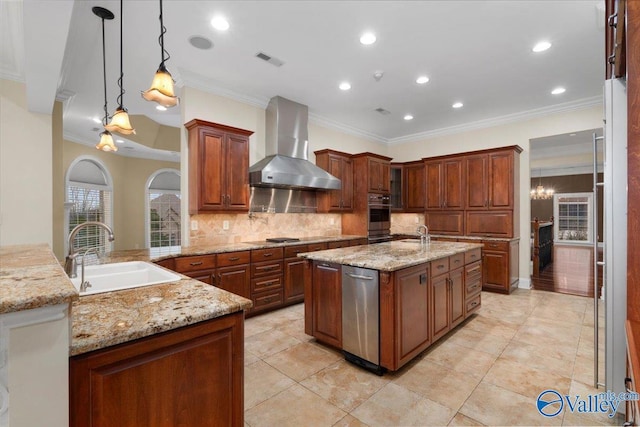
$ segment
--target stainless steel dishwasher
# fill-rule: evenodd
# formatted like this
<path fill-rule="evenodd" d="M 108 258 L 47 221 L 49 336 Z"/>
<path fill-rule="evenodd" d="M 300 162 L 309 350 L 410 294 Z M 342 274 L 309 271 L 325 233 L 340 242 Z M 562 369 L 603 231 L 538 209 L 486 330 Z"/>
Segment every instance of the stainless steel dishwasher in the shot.
<path fill-rule="evenodd" d="M 385 369 L 379 365 L 380 358 L 379 339 L 379 276 L 377 270 L 348 266 L 342 266 L 342 330 L 343 350 L 346 360 L 372 371 L 379 375 L 383 374 Z"/>

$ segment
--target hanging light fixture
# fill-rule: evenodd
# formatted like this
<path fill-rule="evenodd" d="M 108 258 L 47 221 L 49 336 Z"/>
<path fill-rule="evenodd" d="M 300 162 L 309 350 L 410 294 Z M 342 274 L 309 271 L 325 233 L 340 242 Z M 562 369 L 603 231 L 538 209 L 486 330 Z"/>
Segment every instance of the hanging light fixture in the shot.
<path fill-rule="evenodd" d="M 544 200 L 551 199 L 554 194 L 554 190 L 551 188 L 546 189 L 541 183 L 541 170 L 539 170 L 539 182 L 536 188 L 532 189 L 530 193 L 531 200 Z"/>
<path fill-rule="evenodd" d="M 104 98 L 105 101 L 104 106 L 104 114 L 103 125 L 106 127 L 108 120 L 107 94 L 106 79 L 106 70 L 105 37 L 104 23 L 105 19 L 111 20 L 115 17 L 112 12 L 104 8 L 96 6 L 92 8 L 93 13 L 102 19 L 102 31 L 103 65 Z M 97 149 L 104 151 L 117 151 L 117 148 L 114 142 L 111 134 L 107 129 L 100 134 L 100 141 L 96 146 Z"/>
<path fill-rule="evenodd" d="M 170 56 L 164 48 L 164 36 L 166 29 L 163 24 L 163 15 L 162 0 L 159 0 L 160 6 L 160 30 L 159 42 L 161 49 L 161 61 L 157 71 L 154 77 L 150 88 L 146 91 L 142 92 L 142 97 L 147 100 L 156 102 L 165 107 L 172 107 L 178 105 L 179 99 L 174 92 L 174 82 L 171 75 L 165 66 L 165 62 L 169 60 Z"/>
<path fill-rule="evenodd" d="M 123 70 L 123 0 L 120 0 L 120 13 L 121 11 L 120 20 L 120 76 L 118 80 L 118 85 L 120 89 L 120 93 L 117 99 L 118 106 L 113 115 L 109 124 L 104 126 L 106 130 L 112 132 L 117 132 L 124 135 L 136 134 L 135 130 L 131 125 L 127 110 L 123 105 L 123 96 L 125 92 L 123 86 L 123 79 L 124 75 Z"/>

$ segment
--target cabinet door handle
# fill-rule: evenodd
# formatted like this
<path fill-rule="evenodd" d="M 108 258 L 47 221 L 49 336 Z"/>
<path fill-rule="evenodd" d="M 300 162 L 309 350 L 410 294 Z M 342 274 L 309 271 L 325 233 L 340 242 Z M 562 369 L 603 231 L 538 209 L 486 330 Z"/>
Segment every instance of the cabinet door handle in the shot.
<path fill-rule="evenodd" d="M 420 282 L 418 283 L 422 284 L 426 284 L 427 282 L 427 278 L 426 274 L 421 274 L 419 277 Z"/>
<path fill-rule="evenodd" d="M 455 264 L 459 264 L 460 262 L 459 258 L 458 260 L 457 258 L 454 262 Z"/>
<path fill-rule="evenodd" d="M 270 266 L 266 266 L 268 267 L 261 267 L 260 269 L 263 271 L 270 271 L 274 269 L 276 267 Z"/>
<path fill-rule="evenodd" d="M 265 253 L 264 252 L 263 257 L 270 257 L 274 254 L 272 253 Z"/>
<path fill-rule="evenodd" d="M 497 248 L 498 246 L 497 244 L 493 243 L 494 244 L 490 244 L 488 245 L 492 248 Z"/>
<path fill-rule="evenodd" d="M 231 257 L 227 259 L 230 261 L 237 261 L 241 258 L 237 257 Z"/>
<path fill-rule="evenodd" d="M 441 269 L 445 268 L 445 266 L 441 264 L 442 265 L 439 265 L 438 264 L 437 269 Z"/>
<path fill-rule="evenodd" d="M 475 307 L 478 303 L 479 302 L 475 301 L 471 303 L 471 307 Z"/>
<path fill-rule="evenodd" d="M 348 276 L 356 279 L 367 280 L 374 280 L 374 277 L 372 276 L 359 275 L 357 274 L 347 273 Z"/>
<path fill-rule="evenodd" d="M 201 261 L 197 262 L 191 262 L 190 265 L 192 266 L 196 266 L 201 265 L 204 263 Z"/>

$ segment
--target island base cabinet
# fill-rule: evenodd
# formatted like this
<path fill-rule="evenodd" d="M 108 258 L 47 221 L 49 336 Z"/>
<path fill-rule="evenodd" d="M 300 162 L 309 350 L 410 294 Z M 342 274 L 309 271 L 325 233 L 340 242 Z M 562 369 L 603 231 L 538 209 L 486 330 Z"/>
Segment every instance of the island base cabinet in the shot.
<path fill-rule="evenodd" d="M 142 339 L 70 358 L 70 426 L 77 426 L 226 426 L 243 424 L 243 374 L 244 366 L 243 313 L 239 312 Z"/>
<path fill-rule="evenodd" d="M 305 318 L 305 332 L 313 336 L 319 341 L 337 348 L 342 348 L 342 282 L 341 278 L 342 270 L 340 264 L 320 262 L 313 262 L 311 280 L 305 280 L 306 284 L 311 289 L 305 289 L 305 293 L 310 292 L 310 298 L 305 297 L 305 301 L 310 301 L 310 304 L 305 304 L 305 309 L 310 305 L 311 329 L 308 328 L 308 317 Z"/>

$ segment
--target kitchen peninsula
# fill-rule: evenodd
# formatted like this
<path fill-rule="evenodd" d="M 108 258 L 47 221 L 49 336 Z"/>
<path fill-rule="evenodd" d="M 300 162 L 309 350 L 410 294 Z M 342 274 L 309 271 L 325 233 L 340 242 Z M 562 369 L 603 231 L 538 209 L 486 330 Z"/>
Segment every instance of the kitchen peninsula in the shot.
<path fill-rule="evenodd" d="M 297 255 L 307 260 L 305 272 L 305 332 L 321 342 L 343 350 L 347 359 L 377 373 L 397 370 L 479 309 L 481 302 L 482 270 L 481 252 L 482 244 L 454 242 L 434 242 L 424 245 L 416 240 L 402 240 L 371 245 L 304 253 Z"/>

